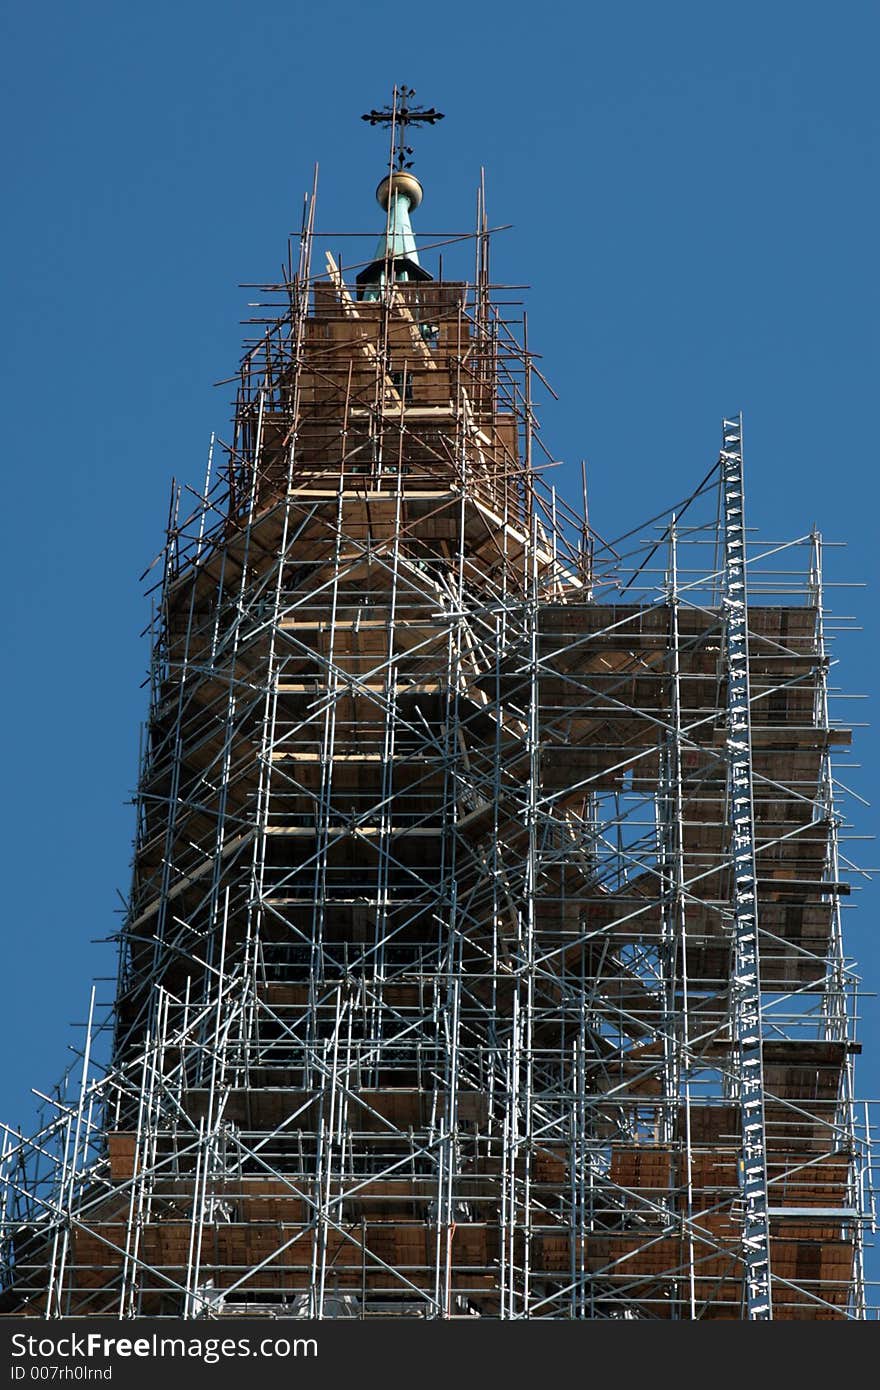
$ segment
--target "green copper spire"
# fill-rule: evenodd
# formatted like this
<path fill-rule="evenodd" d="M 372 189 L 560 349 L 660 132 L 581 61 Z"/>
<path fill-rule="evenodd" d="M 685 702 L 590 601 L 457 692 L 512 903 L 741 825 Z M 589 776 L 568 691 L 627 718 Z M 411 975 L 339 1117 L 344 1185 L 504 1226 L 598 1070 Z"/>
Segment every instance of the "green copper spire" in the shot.
<path fill-rule="evenodd" d="M 386 255 L 393 259 L 400 257 L 409 259 L 418 264 L 418 255 L 410 215 L 420 204 L 423 194 L 421 184 L 411 173 L 394 173 L 391 179 L 384 179 L 377 190 L 377 200 L 388 212 L 387 232 L 379 240 L 376 253 L 377 259 Z M 390 190 L 390 208 L 389 203 L 389 186 Z"/>
<path fill-rule="evenodd" d="M 415 91 L 403 85 L 395 85 L 391 106 L 364 114 L 363 119 L 371 124 L 390 127 L 392 138 L 392 164 L 397 165 L 377 188 L 377 199 L 387 214 L 386 228 L 378 243 L 374 260 L 357 277 L 358 297 L 367 300 L 378 299 L 387 274 L 394 281 L 431 280 L 431 276 L 420 266 L 410 215 L 422 201 L 423 191 L 418 179 L 410 172 L 412 148 L 406 144 L 408 126 L 435 123 L 444 116 L 433 108 L 427 110 L 410 104 Z"/>
<path fill-rule="evenodd" d="M 387 213 L 386 229 L 379 238 L 374 259 L 357 278 L 360 299 L 371 300 L 378 298 L 387 273 L 396 282 L 432 279 L 420 265 L 410 214 L 419 206 L 423 196 L 421 184 L 410 171 L 395 171 L 392 175 L 383 179 L 377 190 L 377 200 Z"/>

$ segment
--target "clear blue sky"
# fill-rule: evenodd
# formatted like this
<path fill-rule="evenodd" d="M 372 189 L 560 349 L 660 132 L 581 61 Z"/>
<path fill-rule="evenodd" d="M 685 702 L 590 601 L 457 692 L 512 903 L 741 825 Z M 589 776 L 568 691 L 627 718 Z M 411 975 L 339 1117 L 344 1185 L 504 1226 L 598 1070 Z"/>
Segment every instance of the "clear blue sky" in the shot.
<path fill-rule="evenodd" d="M 6 675 L 1 685 L 4 776 L 1 1115 L 26 1122 L 31 1084 L 44 1089 L 63 1068 L 71 1021 L 84 1019 L 90 977 L 113 973 L 112 950 L 89 944 L 118 926 L 116 889 L 127 891 L 139 723 L 146 711 L 146 608 L 137 579 L 160 545 L 171 475 L 199 483 L 211 428 L 226 429 L 229 391 L 210 384 L 234 371 L 248 294 L 236 284 L 275 276 L 316 160 L 320 163 L 319 226 L 379 230 L 373 191 L 385 163 L 385 142 L 357 119 L 404 80 L 448 118 L 418 139 L 417 168 L 427 192 L 417 220 L 424 229 L 469 229 L 480 165 L 486 166 L 491 221 L 515 225 L 496 240 L 495 274 L 529 283 L 530 339 L 561 399 L 543 409 L 544 435 L 575 495 L 578 459 L 589 459 L 592 519 L 604 534 L 616 534 L 684 494 L 716 457 L 722 413 L 745 410 L 751 522 L 775 538 L 805 532 L 814 521 L 850 549 L 833 553 L 831 578 L 874 582 L 877 549 L 878 205 L 876 58 L 880 47 L 880 7 L 858 0 L 831 6 L 796 0 L 538 4 L 302 4 L 270 0 L 158 0 L 143 6 L 100 0 L 5 6 L 3 288 L 5 523 L 2 549 Z M 877 690 L 875 593 L 842 589 L 836 606 L 865 622 L 866 635 L 840 645 L 839 683 L 854 693 Z M 880 987 L 873 889 L 846 921 L 870 989 Z M 869 797 L 879 763 L 877 734 L 860 732 L 851 784 Z M 869 1003 L 874 1048 L 860 1069 L 863 1093 L 880 1095 L 880 1027 Z M 873 833 L 876 813 L 858 810 L 858 832 Z M 851 706 L 855 719 L 872 719 L 872 700 Z"/>

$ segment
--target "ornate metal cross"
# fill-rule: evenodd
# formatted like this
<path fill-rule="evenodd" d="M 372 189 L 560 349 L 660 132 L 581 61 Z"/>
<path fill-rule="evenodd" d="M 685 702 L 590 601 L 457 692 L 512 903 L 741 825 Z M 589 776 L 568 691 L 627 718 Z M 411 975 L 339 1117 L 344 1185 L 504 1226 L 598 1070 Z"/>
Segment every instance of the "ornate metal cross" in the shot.
<path fill-rule="evenodd" d="M 396 167 L 401 170 L 411 167 L 413 150 L 406 142 L 407 126 L 419 124 L 434 124 L 445 116 L 433 107 L 426 109 L 410 104 L 416 91 L 404 85 L 394 85 L 392 104 L 380 110 L 373 109 L 360 118 L 374 126 L 379 125 L 391 128 L 396 149 L 395 153 Z"/>

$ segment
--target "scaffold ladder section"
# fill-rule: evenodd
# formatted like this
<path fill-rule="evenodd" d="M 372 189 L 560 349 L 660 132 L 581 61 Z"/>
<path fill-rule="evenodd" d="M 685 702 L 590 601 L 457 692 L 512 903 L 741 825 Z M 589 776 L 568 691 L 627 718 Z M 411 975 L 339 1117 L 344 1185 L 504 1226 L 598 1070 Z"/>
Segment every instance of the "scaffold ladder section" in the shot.
<path fill-rule="evenodd" d="M 724 599 L 727 673 L 727 737 L 730 815 L 733 853 L 734 972 L 731 993 L 734 1040 L 733 1056 L 742 1115 L 742 1145 L 740 1176 L 744 1211 L 742 1240 L 747 1318 L 754 1321 L 772 1319 L 769 1247 L 768 1184 L 762 1046 L 760 963 L 759 959 L 748 644 L 748 623 L 741 416 L 723 420 L 723 443 L 720 458 L 724 524 Z"/>

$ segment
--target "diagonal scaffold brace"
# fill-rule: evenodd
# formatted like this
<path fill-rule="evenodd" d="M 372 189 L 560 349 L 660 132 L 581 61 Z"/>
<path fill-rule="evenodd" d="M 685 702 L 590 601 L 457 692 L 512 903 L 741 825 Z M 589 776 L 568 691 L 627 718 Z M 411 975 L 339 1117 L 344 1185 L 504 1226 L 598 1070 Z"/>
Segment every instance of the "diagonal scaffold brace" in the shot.
<path fill-rule="evenodd" d="M 772 1320 L 768 1191 L 761 1010 L 761 988 L 758 932 L 748 635 L 747 567 L 742 440 L 742 417 L 724 420 L 720 461 L 724 530 L 723 599 L 727 688 L 727 724 L 728 800 L 731 829 L 734 970 L 731 991 L 735 1078 L 741 1112 L 742 1139 L 739 1169 L 743 1208 L 742 1248 L 745 1314 L 748 1320 Z"/>

